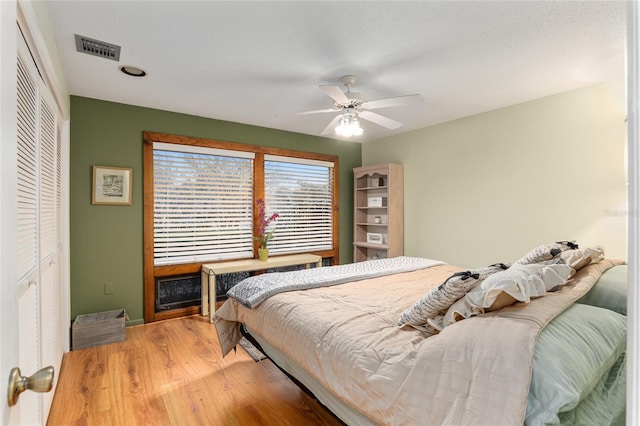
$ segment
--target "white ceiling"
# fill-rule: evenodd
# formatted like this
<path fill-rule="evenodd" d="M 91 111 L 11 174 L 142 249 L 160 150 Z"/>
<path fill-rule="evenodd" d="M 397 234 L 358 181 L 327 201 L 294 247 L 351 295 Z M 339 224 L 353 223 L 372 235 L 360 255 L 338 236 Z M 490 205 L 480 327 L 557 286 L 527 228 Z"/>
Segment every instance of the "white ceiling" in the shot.
<path fill-rule="evenodd" d="M 608 80 L 620 91 L 620 104 L 624 108 L 625 3 L 620 1 L 341 1 L 48 1 L 47 6 L 69 91 L 75 95 L 314 135 L 319 135 L 336 113 L 299 116 L 297 112 L 331 108 L 334 102 L 317 87 L 322 84 L 342 85 L 339 77 L 349 73 L 359 78 L 352 90 L 369 100 L 419 93 L 423 99 L 417 106 L 380 109 L 375 111 L 405 124 L 394 131 L 363 121 L 364 134 L 356 140 L 364 142 Z M 76 34 L 122 46 L 120 62 L 77 53 L 74 40 Z M 120 65 L 131 65 L 145 69 L 149 75 L 143 78 L 130 77 L 118 71 Z"/>

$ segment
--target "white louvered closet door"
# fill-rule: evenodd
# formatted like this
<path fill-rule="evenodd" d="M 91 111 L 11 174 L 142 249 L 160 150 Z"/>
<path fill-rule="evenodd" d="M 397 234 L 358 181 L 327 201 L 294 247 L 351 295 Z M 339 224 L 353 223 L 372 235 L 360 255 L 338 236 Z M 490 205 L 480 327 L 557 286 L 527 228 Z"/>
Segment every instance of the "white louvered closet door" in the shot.
<path fill-rule="evenodd" d="M 60 320 L 59 311 L 61 292 L 60 286 L 61 282 L 57 267 L 58 257 L 58 232 L 57 197 L 60 184 L 57 178 L 58 161 L 60 158 L 57 154 L 59 132 L 58 127 L 58 114 L 55 114 L 54 103 L 50 101 L 46 91 L 41 91 L 39 138 L 39 231 L 40 307 L 40 323 L 41 367 L 52 365 L 60 369 L 62 353 L 62 344 L 58 326 Z M 53 392 L 42 394 L 44 411 L 48 412 L 52 400 Z"/>
<path fill-rule="evenodd" d="M 18 158 L 18 188 L 17 193 L 18 209 L 17 213 L 18 227 L 18 304 L 19 356 L 21 373 L 32 374 L 40 368 L 39 319 L 39 286 L 38 255 L 38 158 L 37 118 L 39 108 L 38 89 L 37 84 L 31 76 L 32 72 L 29 61 L 18 55 L 18 94 L 17 98 L 18 132 L 17 154 Z M 21 395 L 19 402 L 20 421 L 25 424 L 41 424 L 42 412 L 42 398 L 37 394 Z"/>
<path fill-rule="evenodd" d="M 64 348 L 60 329 L 61 283 L 61 274 L 57 265 L 61 250 L 60 245 L 59 223 L 61 208 L 61 133 L 59 128 L 60 116 L 49 92 L 42 81 L 25 43 L 19 32 L 17 106 L 17 153 L 18 171 L 17 182 L 18 259 L 19 351 L 20 368 L 23 375 L 31 375 L 41 368 L 52 365 L 58 375 Z M 44 393 L 25 392 L 20 396 L 17 407 L 20 412 L 20 424 L 41 425 L 45 423 L 54 392 Z"/>

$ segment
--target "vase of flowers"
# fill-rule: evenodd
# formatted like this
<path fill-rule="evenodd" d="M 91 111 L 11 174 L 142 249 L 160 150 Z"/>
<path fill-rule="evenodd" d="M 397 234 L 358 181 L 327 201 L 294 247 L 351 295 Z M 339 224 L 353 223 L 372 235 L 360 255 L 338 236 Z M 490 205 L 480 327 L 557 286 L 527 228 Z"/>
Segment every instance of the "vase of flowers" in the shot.
<path fill-rule="evenodd" d="M 263 199 L 258 199 L 256 202 L 258 209 L 258 235 L 253 237 L 259 244 L 258 252 L 260 261 L 267 261 L 268 257 L 268 242 L 273 238 L 273 234 L 275 230 L 275 225 L 271 230 L 267 230 L 270 224 L 279 218 L 279 214 L 274 212 L 271 216 L 267 217 L 265 210 L 265 203 Z"/>

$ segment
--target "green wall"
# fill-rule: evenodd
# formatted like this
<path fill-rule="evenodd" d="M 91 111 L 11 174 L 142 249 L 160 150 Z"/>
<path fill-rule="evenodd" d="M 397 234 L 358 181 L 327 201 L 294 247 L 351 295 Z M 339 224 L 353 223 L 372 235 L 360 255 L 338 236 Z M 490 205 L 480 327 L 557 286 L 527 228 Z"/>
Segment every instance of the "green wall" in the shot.
<path fill-rule="evenodd" d="M 339 156 L 339 207 L 341 212 L 339 225 L 340 263 L 352 262 L 352 168 L 361 165 L 361 144 L 330 139 L 140 107 L 72 96 L 70 128 L 70 216 L 71 316 L 114 309 L 125 308 L 133 324 L 143 323 L 143 248 L 142 131 L 150 131 L 335 155 Z M 92 165 L 103 165 L 133 168 L 133 206 L 103 206 L 91 204 Z M 112 283 L 115 291 L 112 295 L 104 295 L 104 283 Z"/>

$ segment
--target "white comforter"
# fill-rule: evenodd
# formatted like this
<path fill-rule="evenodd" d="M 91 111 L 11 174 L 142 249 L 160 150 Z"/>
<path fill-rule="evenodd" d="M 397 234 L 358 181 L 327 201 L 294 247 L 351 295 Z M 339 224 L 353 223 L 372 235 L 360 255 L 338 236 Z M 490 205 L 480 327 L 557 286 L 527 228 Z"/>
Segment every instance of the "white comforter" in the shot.
<path fill-rule="evenodd" d="M 256 309 L 247 309 L 231 298 L 216 312 L 215 323 L 225 353 L 235 345 L 240 336 L 239 325 L 243 323 L 267 339 L 270 344 L 286 354 L 345 403 L 381 424 L 406 425 L 431 424 L 473 425 L 484 424 L 523 424 L 535 343 L 540 331 L 547 323 L 590 289 L 602 272 L 614 264 L 606 260 L 583 268 L 565 288 L 527 304 L 520 303 L 489 314 L 465 320 L 446 328 L 438 335 L 426 339 L 419 331 L 400 329 L 395 325 L 401 312 L 426 292 L 460 268 L 448 265 L 441 265 L 418 271 L 354 282 L 333 287 L 283 293 L 269 298 Z"/>

